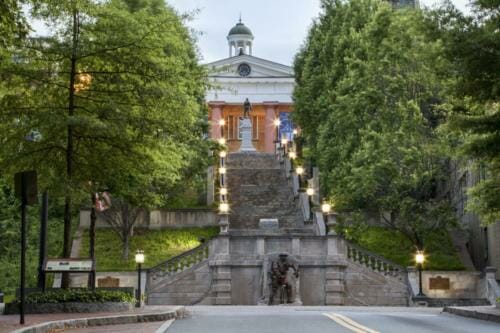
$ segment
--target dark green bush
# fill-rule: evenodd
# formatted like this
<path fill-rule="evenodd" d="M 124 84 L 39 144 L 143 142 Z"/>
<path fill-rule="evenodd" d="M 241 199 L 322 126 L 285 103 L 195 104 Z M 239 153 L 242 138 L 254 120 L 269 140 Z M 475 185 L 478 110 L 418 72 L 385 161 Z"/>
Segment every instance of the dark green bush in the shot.
<path fill-rule="evenodd" d="M 66 303 L 70 302 L 87 303 L 123 302 L 131 303 L 135 301 L 134 297 L 128 293 L 120 291 L 96 290 L 94 291 L 86 289 L 61 289 L 59 290 L 54 290 L 43 292 L 37 292 L 29 294 L 26 299 L 26 302 L 31 304 L 46 303 Z"/>

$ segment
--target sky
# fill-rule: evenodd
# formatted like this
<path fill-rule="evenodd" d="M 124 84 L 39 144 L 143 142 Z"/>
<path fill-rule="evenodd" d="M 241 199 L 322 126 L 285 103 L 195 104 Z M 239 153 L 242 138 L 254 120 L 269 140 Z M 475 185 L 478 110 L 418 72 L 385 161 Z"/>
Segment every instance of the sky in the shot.
<path fill-rule="evenodd" d="M 194 13 L 194 18 L 186 23 L 196 32 L 203 64 L 228 57 L 228 47 L 226 37 L 229 31 L 238 21 L 241 13 L 243 23 L 251 29 L 255 38 L 253 44 L 253 55 L 287 65 L 291 65 L 294 57 L 305 39 L 309 28 L 312 22 L 320 13 L 320 0 L 166 0 L 180 13 Z M 451 0 L 461 11 L 467 11 L 467 4 L 470 0 Z M 431 6 L 435 4 L 437 0 L 420 0 L 422 5 Z"/>

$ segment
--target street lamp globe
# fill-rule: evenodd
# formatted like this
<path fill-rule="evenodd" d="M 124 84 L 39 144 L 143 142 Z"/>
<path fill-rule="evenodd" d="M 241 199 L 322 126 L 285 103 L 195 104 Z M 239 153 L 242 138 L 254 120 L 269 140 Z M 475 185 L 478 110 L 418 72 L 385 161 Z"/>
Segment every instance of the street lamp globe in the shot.
<path fill-rule="evenodd" d="M 292 151 L 290 152 L 289 153 L 289 158 L 292 159 L 292 160 L 297 158 L 296 152 Z"/>
<path fill-rule="evenodd" d="M 286 138 L 282 138 L 281 140 L 281 144 L 284 146 L 286 146 L 288 143 L 288 139 Z"/>
<path fill-rule="evenodd" d="M 315 192 L 314 190 L 315 189 L 310 187 L 308 188 L 307 188 L 306 192 L 308 196 L 313 196 Z"/>
<path fill-rule="evenodd" d="M 221 167 L 220 169 L 219 167 L 219 173 L 222 175 L 226 174 L 227 169 L 225 167 Z"/>
<path fill-rule="evenodd" d="M 142 250 L 137 250 L 136 254 L 135 255 L 135 262 L 138 264 L 143 264 L 145 259 L 144 251 Z"/>
<path fill-rule="evenodd" d="M 218 143 L 221 145 L 225 145 L 226 143 L 226 139 L 224 138 L 220 138 L 219 140 L 218 138 Z"/>
<path fill-rule="evenodd" d="M 325 214 L 329 214 L 331 211 L 331 205 L 325 202 L 325 203 L 322 204 L 321 209 L 324 215 Z"/>
<path fill-rule="evenodd" d="M 279 127 L 281 123 L 282 122 L 278 119 L 275 119 L 274 122 L 273 121 L 275 127 Z"/>
<path fill-rule="evenodd" d="M 221 151 L 220 150 L 219 155 L 221 158 L 226 158 L 227 154 L 227 152 L 225 151 Z"/>
<path fill-rule="evenodd" d="M 219 208 L 220 213 L 225 214 L 227 214 L 229 211 L 229 204 L 227 203 L 220 203 Z"/>
<path fill-rule="evenodd" d="M 220 194 L 225 196 L 226 195 L 228 194 L 228 189 L 223 187 L 224 188 L 220 188 Z"/>
<path fill-rule="evenodd" d="M 296 169 L 297 176 L 298 175 L 300 176 L 304 174 L 304 168 L 300 166 L 299 165 Z"/>
<path fill-rule="evenodd" d="M 422 265 L 424 263 L 425 259 L 425 257 L 424 252 L 419 250 L 415 255 L 415 261 L 418 265 Z"/>
<path fill-rule="evenodd" d="M 225 126 L 226 122 L 225 119 L 220 119 L 219 122 L 220 127 L 221 126 Z"/>

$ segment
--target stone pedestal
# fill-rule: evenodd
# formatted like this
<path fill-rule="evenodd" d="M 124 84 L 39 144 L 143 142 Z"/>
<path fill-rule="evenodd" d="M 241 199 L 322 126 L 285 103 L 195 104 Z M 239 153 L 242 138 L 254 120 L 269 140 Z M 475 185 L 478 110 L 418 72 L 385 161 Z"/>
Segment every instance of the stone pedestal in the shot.
<path fill-rule="evenodd" d="M 239 151 L 242 152 L 256 152 L 256 150 L 252 142 L 252 124 L 249 118 L 239 118 L 241 119 L 240 124 L 240 132 L 242 136 L 242 141 L 241 146 Z"/>

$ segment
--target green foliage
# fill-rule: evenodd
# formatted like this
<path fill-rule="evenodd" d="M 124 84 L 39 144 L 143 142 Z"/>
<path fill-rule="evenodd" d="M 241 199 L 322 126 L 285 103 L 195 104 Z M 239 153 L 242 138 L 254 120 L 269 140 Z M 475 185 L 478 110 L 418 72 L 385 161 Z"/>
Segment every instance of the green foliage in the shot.
<path fill-rule="evenodd" d="M 28 26 L 26 20 L 21 11 L 21 6 L 28 1 L 10 0 L 3 0 L 0 4 L 0 58 L 1 60 L 2 53 L 1 49 L 10 46 L 18 40 L 24 38 L 28 31 Z"/>
<path fill-rule="evenodd" d="M 453 119 L 447 128 L 454 137 L 452 149 L 460 153 L 453 156 L 475 162 L 481 170 L 472 170 L 482 175 L 483 179 L 470 191 L 467 209 L 478 215 L 484 224 L 493 223 L 500 219 L 500 136 L 498 130 L 500 126 L 500 78 L 498 74 L 500 70 L 500 0 L 480 0 L 472 2 L 472 13 L 467 15 L 459 12 L 449 2 L 431 13 L 429 24 L 434 29 L 445 45 L 445 55 L 453 64 L 458 80 L 448 106 Z"/>
<path fill-rule="evenodd" d="M 305 135 L 312 154 L 322 173 L 322 183 L 326 196 L 334 202 L 337 210 L 353 211 L 375 216 L 389 226 L 402 232 L 413 243 L 421 247 L 426 234 L 455 222 L 447 199 L 437 196 L 438 187 L 446 178 L 446 165 L 443 160 L 443 147 L 435 127 L 445 120 L 441 105 L 453 81 L 450 77 L 451 65 L 443 56 L 443 44 L 428 31 L 424 14 L 418 10 L 407 9 L 393 10 L 389 3 L 373 0 L 358 0 L 348 1 L 324 0 L 323 13 L 310 31 L 308 39 L 294 62 L 298 83 L 294 93 L 296 108 L 294 115 Z"/>
<path fill-rule="evenodd" d="M 20 206 L 18 201 L 14 198 L 11 187 L 7 186 L 4 179 L 0 178 L 0 289 L 7 295 L 13 295 L 19 286 L 20 270 Z M 38 262 L 39 239 L 40 223 L 40 213 L 38 207 L 29 207 L 27 215 L 28 221 L 27 226 L 28 232 L 27 239 L 28 249 L 27 254 L 26 283 L 27 287 L 36 287 Z M 56 207 L 49 212 L 51 217 L 48 222 L 48 255 L 51 257 L 59 257 L 62 249 L 62 238 L 60 237 L 62 230 L 61 216 Z"/>
<path fill-rule="evenodd" d="M 415 246 L 409 241 L 407 237 L 398 231 L 385 228 L 357 225 L 359 226 L 339 227 L 338 232 L 342 234 L 348 239 L 356 243 L 372 252 L 376 253 L 404 267 L 411 266 L 415 266 L 414 257 L 416 250 Z M 427 270 L 463 270 L 465 269 L 458 256 L 450 238 L 446 231 L 442 230 L 427 235 L 424 240 L 424 251 L 426 255 L 426 261 L 424 267 Z"/>
<path fill-rule="evenodd" d="M 145 208 L 164 205 L 172 197 L 176 186 L 197 176 L 206 167 L 208 156 L 208 142 L 203 136 L 207 127 L 205 102 L 206 72 L 199 64 L 194 42 L 182 19 L 171 7 L 159 0 L 113 0 L 107 1 L 85 0 L 66 1 L 52 0 L 36 0 L 32 8 L 32 15 L 48 25 L 49 36 L 26 39 L 0 62 L 1 83 L 0 96 L 0 169 L 9 177 L 19 170 L 34 169 L 38 170 L 40 187 L 49 189 L 53 196 L 64 197 L 65 203 L 64 255 L 69 257 L 71 217 L 73 209 L 89 202 L 90 192 L 107 189 L 111 194 L 134 207 Z M 40 140 L 29 142 L 23 138 L 34 131 L 42 135 Z"/>
<path fill-rule="evenodd" d="M 136 229 L 131 241 L 130 253 L 134 253 L 139 249 L 144 250 L 146 258 L 145 266 L 152 267 L 170 258 L 178 255 L 199 245 L 202 238 L 207 240 L 217 235 L 218 231 L 218 227 L 212 227 L 208 228 L 192 228 L 161 230 L 155 231 L 140 229 Z M 113 230 L 105 229 L 98 229 L 96 233 L 96 262 L 98 271 L 133 271 L 136 267 L 133 256 L 128 260 L 123 260 L 121 253 L 121 243 L 119 238 Z M 80 254 L 81 257 L 86 257 L 88 253 L 88 247 L 89 241 L 87 232 L 82 239 L 82 248 Z"/>
<path fill-rule="evenodd" d="M 67 303 L 71 302 L 86 303 L 124 302 L 131 303 L 135 302 L 135 298 L 131 294 L 120 291 L 110 291 L 97 289 L 94 291 L 87 289 L 61 289 L 57 290 L 51 290 L 44 292 L 37 292 L 29 294 L 26 298 L 26 302 L 29 304 L 52 303 Z"/>

